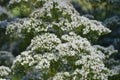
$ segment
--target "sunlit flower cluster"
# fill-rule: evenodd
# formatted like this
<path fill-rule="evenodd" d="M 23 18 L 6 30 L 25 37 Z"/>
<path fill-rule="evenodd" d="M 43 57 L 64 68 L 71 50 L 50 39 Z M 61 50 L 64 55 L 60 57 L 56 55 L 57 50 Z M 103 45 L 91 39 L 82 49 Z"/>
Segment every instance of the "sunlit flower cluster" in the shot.
<path fill-rule="evenodd" d="M 37 36 L 31 40 L 31 43 L 29 47 L 28 45 L 28 49 L 32 50 L 33 51 L 38 51 L 36 52 L 41 51 L 43 52 L 50 51 L 56 47 L 57 45 L 61 43 L 61 40 L 58 38 L 57 37 L 55 34 L 45 33 L 45 34 Z"/>

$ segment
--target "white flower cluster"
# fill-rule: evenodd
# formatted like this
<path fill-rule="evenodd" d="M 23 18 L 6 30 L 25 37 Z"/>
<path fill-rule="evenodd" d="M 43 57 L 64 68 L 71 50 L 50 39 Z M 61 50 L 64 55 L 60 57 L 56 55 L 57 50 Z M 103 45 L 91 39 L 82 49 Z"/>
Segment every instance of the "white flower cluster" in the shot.
<path fill-rule="evenodd" d="M 43 52 L 45 53 L 34 52 L 34 50 L 30 50 L 32 51 L 25 51 L 21 53 L 21 54 L 17 56 L 13 63 L 12 68 L 14 71 L 19 71 L 19 68 L 21 68 L 25 69 L 25 73 L 26 72 L 33 67 L 38 70 L 42 70 L 47 68 L 48 69 L 49 69 L 50 63 L 51 59 L 52 60 L 56 61 L 57 59 L 56 55 L 53 53 L 47 53 Z M 51 39 L 51 37 L 48 38 Z M 44 50 L 44 47 L 43 48 Z"/>
<path fill-rule="evenodd" d="M 50 22 L 50 25 L 49 26 L 53 28 L 55 27 L 53 26 L 57 26 L 58 28 L 63 30 L 64 31 L 68 30 L 67 31 L 72 29 L 74 27 L 71 27 L 75 25 L 70 23 L 73 21 L 74 21 L 73 24 L 76 20 L 77 22 L 77 18 L 79 15 L 75 10 L 70 4 L 69 5 L 65 3 L 69 3 L 66 1 L 60 0 L 50 0 L 46 2 L 41 9 L 35 10 L 31 15 L 32 17 L 42 19 L 43 21 Z M 75 23 L 76 25 L 74 26 L 76 26 L 78 22 L 76 23 Z"/>
<path fill-rule="evenodd" d="M 10 2 L 10 4 L 17 3 L 21 3 L 19 2 L 23 1 L 27 2 L 29 0 L 10 0 L 9 4 Z"/>
<path fill-rule="evenodd" d="M 114 57 L 112 57 L 113 54 L 119 52 L 116 50 L 114 50 L 113 46 L 109 46 L 108 48 L 102 47 L 98 45 L 93 46 L 98 50 L 102 51 L 102 54 L 103 52 L 106 56 L 104 57 L 108 58 L 104 61 L 109 68 L 109 76 L 119 75 L 120 73 L 120 63 L 119 65 L 120 61 L 120 60 L 115 60 Z"/>
<path fill-rule="evenodd" d="M 67 1 L 59 0 L 61 1 L 55 0 L 50 0 L 46 2 L 43 6 L 43 7 L 39 9 L 34 11 L 33 13 L 32 11 L 31 17 L 39 19 L 42 19 L 42 21 L 46 21 L 47 23 L 49 20 L 50 24 L 49 27 L 52 27 L 54 30 L 54 26 L 55 26 L 63 31 L 73 31 L 77 33 L 79 33 L 85 35 L 96 35 L 98 37 L 101 35 L 105 34 L 109 32 L 110 32 L 110 30 L 104 27 L 101 23 L 102 22 L 100 22 L 93 20 L 89 20 L 88 18 L 81 16 L 79 16 L 79 13 L 75 11 L 76 10 L 72 7 L 74 6 L 69 5 Z M 56 15 L 53 15 L 54 14 Z"/>
<path fill-rule="evenodd" d="M 40 54 L 37 54 L 31 51 L 25 51 L 20 54 L 22 55 L 17 56 L 13 63 L 12 67 L 13 71 L 14 74 L 19 75 L 20 75 L 24 73 L 25 74 L 27 74 L 25 75 L 23 75 L 21 76 L 21 80 L 23 77 L 23 80 L 28 73 L 29 74 L 31 75 L 32 74 L 39 72 L 38 77 L 43 80 L 44 79 L 43 75 L 48 72 L 50 65 L 50 60 L 54 60 L 52 59 L 57 58 L 53 55 L 51 54 L 53 53 L 46 53 L 43 55 L 39 53 Z M 21 68 L 22 70 L 23 71 L 20 70 Z M 30 75 L 29 77 L 31 77 Z"/>
<path fill-rule="evenodd" d="M 40 61 L 39 62 L 35 68 L 40 70 L 47 69 L 45 68 L 49 69 L 50 65 L 50 61 L 46 59 L 43 59 Z"/>
<path fill-rule="evenodd" d="M 76 35 L 76 39 L 74 35 L 73 39 L 72 41 L 70 37 L 69 39 L 70 36 L 67 37 L 69 38 L 66 38 L 71 40 L 68 40 L 69 42 L 58 45 L 56 48 L 58 50 L 58 54 L 60 58 L 60 59 L 64 59 L 64 57 L 66 61 L 67 59 L 67 63 L 65 63 L 66 64 L 71 65 L 68 67 L 79 66 L 78 69 L 80 71 L 76 72 L 76 71 L 77 70 L 73 71 L 72 75 L 74 75 L 74 80 L 78 79 L 82 80 L 91 79 L 106 80 L 107 80 L 108 75 L 105 73 L 108 73 L 108 70 L 105 66 L 103 62 L 104 58 L 105 60 L 105 56 L 101 51 L 97 51 L 97 49 L 91 46 L 89 42 L 85 39 L 83 37 L 83 39 L 77 36 Z M 72 65 L 69 64 L 72 62 Z M 69 71 L 72 72 L 72 71 L 73 70 Z M 73 62 L 72 60 L 73 57 Z M 69 60 L 70 58 L 70 62 Z M 64 65 L 64 61 L 63 63 Z"/>
<path fill-rule="evenodd" d="M 15 3 L 19 3 L 23 1 L 24 2 L 29 2 L 33 0 L 10 0 L 9 5 L 10 3 L 10 5 Z M 35 2 L 46 1 L 48 0 L 35 0 Z"/>
<path fill-rule="evenodd" d="M 51 61 L 54 60 L 52 61 L 57 61 L 58 60 L 56 55 L 53 53 L 45 53 L 42 55 L 38 54 L 40 55 L 35 55 L 39 57 L 39 59 L 37 65 L 35 65 L 35 69 L 42 71 L 44 73 L 49 74 L 46 72 L 44 72 L 44 70 L 47 71 L 50 69 Z"/>
<path fill-rule="evenodd" d="M 86 23 L 83 24 L 86 25 L 87 27 L 84 28 L 83 30 L 84 31 L 83 34 L 87 34 L 91 32 L 94 32 L 94 31 L 98 32 L 97 34 L 100 35 L 103 34 L 105 32 L 107 33 L 107 32 L 110 32 L 110 30 L 104 27 L 101 22 L 99 22 L 95 20 L 87 20 L 85 21 Z M 86 21 L 87 21 L 87 22 Z"/>
<path fill-rule="evenodd" d="M 70 35 L 72 36 L 67 35 L 63 35 L 62 38 L 63 40 L 67 41 L 67 43 L 59 44 L 56 48 L 59 52 L 59 56 L 62 56 L 60 57 L 65 56 L 74 56 L 78 53 L 76 52 L 81 53 L 82 56 L 82 50 L 86 50 L 90 48 L 88 47 L 91 47 L 89 41 L 88 42 L 86 38 L 79 37 L 81 36 L 73 35 L 74 36 Z M 81 51 L 80 52 L 80 50 L 81 50 Z"/>
<path fill-rule="evenodd" d="M 75 62 L 77 67 L 78 66 L 80 66 L 73 71 L 70 71 L 70 73 L 68 72 L 66 72 L 70 74 L 69 77 L 72 77 L 72 80 L 78 80 L 76 79 L 85 80 L 89 79 L 94 80 L 94 79 L 101 80 L 108 80 L 107 76 L 108 77 L 109 76 L 105 73 L 109 73 L 107 72 L 108 70 L 109 69 L 105 68 L 105 66 L 98 57 L 94 57 L 94 60 L 92 57 L 96 55 L 91 55 L 93 56 L 84 56 L 79 60 Z M 64 77 L 60 75 L 57 75 L 53 76 L 57 79 L 61 79 L 60 78 L 64 80 L 66 77 Z M 79 67 L 80 67 L 82 66 L 82 67 L 80 70 Z M 69 80 L 69 79 L 67 76 L 68 80 Z M 95 60 L 96 59 L 98 60 Z"/>
<path fill-rule="evenodd" d="M 70 74 L 67 72 L 58 72 L 60 73 L 56 73 L 56 74 L 53 78 L 53 80 L 70 80 L 69 76 L 70 78 Z"/>
<path fill-rule="evenodd" d="M 5 66 L 0 66 L 0 77 L 3 77 L 4 78 L 8 76 L 11 72 L 10 68 Z"/>
<path fill-rule="evenodd" d="M 54 48 L 53 50 L 50 50 L 50 53 L 42 52 L 42 54 L 37 50 L 39 52 L 32 52 L 35 50 L 27 51 L 26 51 L 22 53 L 18 56 L 14 62 L 13 66 L 11 67 L 15 70 L 19 70 L 20 66 L 24 66 L 28 69 L 31 67 L 35 68 L 35 69 L 40 71 L 41 76 L 40 76 L 42 79 L 44 74 L 49 75 L 50 75 L 51 69 L 56 69 L 54 70 L 58 72 L 59 67 L 61 70 L 61 72 L 59 73 L 52 73 L 54 74 L 53 78 L 52 76 L 47 77 L 53 79 L 53 80 L 57 79 L 57 80 L 61 79 L 62 80 L 67 79 L 69 80 L 69 78 L 74 80 L 79 79 L 83 80 L 88 79 L 94 79 L 103 80 L 107 80 L 108 76 L 109 70 L 106 66 L 105 68 L 104 59 L 105 61 L 105 56 L 102 52 L 102 51 L 97 49 L 96 47 L 92 46 L 86 38 L 83 38 L 79 36 L 72 32 L 68 34 L 70 35 L 63 35 L 61 39 L 61 40 L 66 42 L 62 43 L 61 42 L 58 37 L 57 39 L 56 36 L 55 35 L 46 33 L 42 35 L 38 39 L 41 39 L 38 41 L 33 41 L 35 42 L 33 47 L 37 44 L 42 45 L 38 47 L 40 47 L 46 43 L 40 43 L 38 42 L 43 42 L 47 40 L 48 44 L 51 45 L 51 44 L 48 43 L 51 42 L 52 39 L 54 43 L 56 40 L 59 42 L 55 47 L 53 44 Z M 64 67 L 63 65 L 67 65 L 69 67 Z M 33 39 L 36 40 L 38 40 L 37 39 Z M 49 36 L 53 36 L 51 37 Z M 26 66 L 27 64 L 27 68 Z M 24 67 L 23 69 L 25 69 Z M 42 40 L 43 39 L 45 40 Z M 31 47 L 32 49 L 32 46 Z M 60 65 L 57 65 L 58 64 Z M 74 68 L 75 67 L 77 68 Z M 27 73 L 27 70 L 26 71 Z M 54 38 L 53 37 L 54 36 Z"/>
<path fill-rule="evenodd" d="M 42 20 L 39 20 L 31 18 L 25 18 L 23 19 L 18 19 L 15 21 L 9 23 L 8 25 L 6 34 L 11 34 L 9 35 L 13 34 L 12 35 L 11 37 L 18 38 L 23 38 L 28 36 L 29 35 L 37 36 L 36 35 L 42 32 L 45 32 L 49 29 L 45 26 L 48 25 L 42 22 L 40 21 Z"/>
<path fill-rule="evenodd" d="M 11 22 L 8 26 L 7 29 L 7 33 L 12 33 L 14 37 L 16 36 L 21 37 L 25 37 L 23 36 L 29 33 L 34 34 L 36 34 L 42 32 L 49 31 L 50 28 L 55 34 L 55 32 L 60 35 L 61 35 L 66 32 L 73 31 L 78 34 L 82 34 L 80 35 L 84 36 L 92 41 L 93 39 L 93 41 L 97 39 L 98 39 L 99 36 L 107 33 L 111 31 L 110 30 L 104 27 L 100 22 L 93 20 L 89 20 L 88 18 L 81 16 L 79 16 L 79 14 L 68 1 L 60 0 L 48 0 L 43 6 L 43 7 L 32 12 L 31 15 L 32 18 L 22 19 L 15 21 Z M 96 37 L 91 37 L 94 36 Z M 32 32 L 34 33 L 31 33 Z"/>
<path fill-rule="evenodd" d="M 33 52 L 30 51 L 25 51 L 20 54 L 22 55 L 17 56 L 13 63 L 13 64 L 12 68 L 15 69 L 18 67 L 22 66 L 27 68 L 31 67 L 32 66 L 36 63 L 37 63 L 38 58 L 37 57 L 36 55 L 32 55 L 31 53 Z M 26 66 L 27 66 L 28 67 L 26 67 Z"/>
<path fill-rule="evenodd" d="M 37 36 L 31 40 L 31 43 L 29 47 L 28 45 L 28 49 L 32 50 L 33 51 L 38 51 L 43 52 L 50 51 L 54 48 L 59 44 L 61 43 L 61 40 L 58 38 L 57 37 L 55 34 L 46 33 L 38 36 Z"/>

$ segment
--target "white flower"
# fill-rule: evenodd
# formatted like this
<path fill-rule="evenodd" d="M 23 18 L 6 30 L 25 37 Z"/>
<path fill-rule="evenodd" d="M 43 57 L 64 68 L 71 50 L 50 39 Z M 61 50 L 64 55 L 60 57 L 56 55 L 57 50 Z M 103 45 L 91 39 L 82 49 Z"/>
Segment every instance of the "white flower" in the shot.
<path fill-rule="evenodd" d="M 9 75 L 11 72 L 10 68 L 5 66 L 0 66 L 0 77 L 4 77 L 9 76 Z"/>
<path fill-rule="evenodd" d="M 59 72 L 61 73 L 56 73 L 56 74 L 53 78 L 53 80 L 70 80 L 66 78 L 70 76 L 69 72 Z"/>
<path fill-rule="evenodd" d="M 41 59 L 35 67 L 36 69 L 41 70 L 47 68 L 51 67 L 50 66 L 50 61 L 44 58 L 42 59 Z"/>
<path fill-rule="evenodd" d="M 44 58 L 48 59 L 50 62 L 50 60 L 54 60 L 57 61 L 57 56 L 53 53 L 45 53 L 41 56 Z"/>

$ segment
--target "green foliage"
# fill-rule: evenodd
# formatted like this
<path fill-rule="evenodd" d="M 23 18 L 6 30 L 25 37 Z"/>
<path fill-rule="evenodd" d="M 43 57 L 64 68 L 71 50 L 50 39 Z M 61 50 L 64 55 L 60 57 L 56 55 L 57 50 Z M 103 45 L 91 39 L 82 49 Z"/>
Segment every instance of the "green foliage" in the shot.
<path fill-rule="evenodd" d="M 19 0 L 21 1 L 14 0 L 10 0 L 9 5 L 10 10 L 12 14 L 12 16 L 23 17 L 28 17 L 29 14 L 30 16 L 30 14 L 34 9 L 42 7 L 46 0 Z"/>

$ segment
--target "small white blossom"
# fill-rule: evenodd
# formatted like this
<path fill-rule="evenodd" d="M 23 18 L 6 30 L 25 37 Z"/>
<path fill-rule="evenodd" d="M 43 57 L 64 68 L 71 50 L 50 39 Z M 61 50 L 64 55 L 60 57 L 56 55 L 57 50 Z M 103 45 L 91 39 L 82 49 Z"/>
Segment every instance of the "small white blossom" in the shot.
<path fill-rule="evenodd" d="M 4 77 L 9 76 L 10 72 L 11 74 L 11 69 L 8 67 L 4 66 L 0 66 L 0 77 Z"/>
<path fill-rule="evenodd" d="M 50 61 L 44 58 L 42 59 L 41 59 L 35 67 L 35 68 L 39 70 L 40 69 L 41 70 L 47 68 L 51 67 L 50 66 Z"/>
<path fill-rule="evenodd" d="M 66 78 L 70 76 L 69 72 L 59 72 L 61 73 L 56 73 L 56 74 L 53 78 L 53 80 L 70 80 Z"/>

